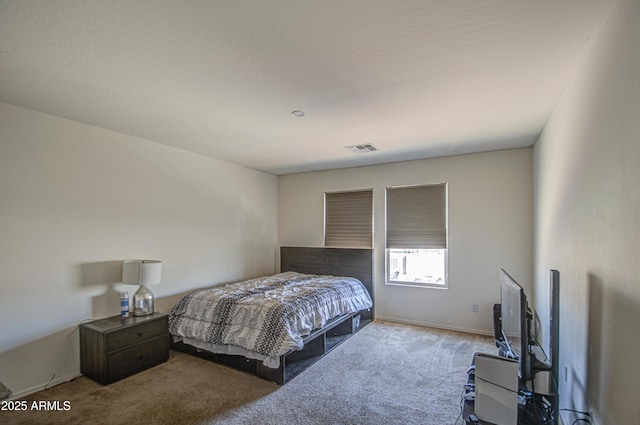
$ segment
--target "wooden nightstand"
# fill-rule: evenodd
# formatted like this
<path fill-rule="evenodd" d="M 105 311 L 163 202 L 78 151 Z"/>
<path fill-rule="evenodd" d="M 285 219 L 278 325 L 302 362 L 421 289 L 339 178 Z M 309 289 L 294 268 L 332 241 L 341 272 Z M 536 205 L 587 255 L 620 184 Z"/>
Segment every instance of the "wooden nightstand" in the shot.
<path fill-rule="evenodd" d="M 169 356 L 169 346 L 168 315 L 163 313 L 154 313 L 150 315 L 123 319 L 119 316 L 83 323 L 79 327 L 80 334 L 81 372 L 92 379 L 103 384 L 108 384 L 146 369 L 168 360 Z"/>

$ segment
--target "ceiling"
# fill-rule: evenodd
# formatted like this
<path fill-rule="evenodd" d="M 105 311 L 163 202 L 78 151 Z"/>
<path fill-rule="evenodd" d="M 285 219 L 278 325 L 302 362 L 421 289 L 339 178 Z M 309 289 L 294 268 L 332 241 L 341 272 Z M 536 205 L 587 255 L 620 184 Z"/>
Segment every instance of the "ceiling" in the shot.
<path fill-rule="evenodd" d="M 164 0 L 108 1 L 100 0 L 0 0 L 0 101 L 154 141 L 276 175 L 532 146 L 577 67 L 609 6 L 611 0 L 480 0 L 338 0 L 208 1 Z M 372 143 L 379 151 L 357 154 L 344 147 Z M 293 116 L 295 110 L 304 111 L 305 117 Z"/>

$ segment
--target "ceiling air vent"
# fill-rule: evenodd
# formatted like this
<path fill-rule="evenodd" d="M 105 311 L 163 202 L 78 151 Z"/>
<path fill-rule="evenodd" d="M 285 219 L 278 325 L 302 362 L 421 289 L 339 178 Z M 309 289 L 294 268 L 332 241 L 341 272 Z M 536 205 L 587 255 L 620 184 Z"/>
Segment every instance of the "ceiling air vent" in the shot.
<path fill-rule="evenodd" d="M 378 151 L 379 149 L 374 146 L 375 145 L 369 144 L 359 144 L 361 145 L 356 145 L 346 146 L 346 148 L 356 153 L 365 153 Z"/>

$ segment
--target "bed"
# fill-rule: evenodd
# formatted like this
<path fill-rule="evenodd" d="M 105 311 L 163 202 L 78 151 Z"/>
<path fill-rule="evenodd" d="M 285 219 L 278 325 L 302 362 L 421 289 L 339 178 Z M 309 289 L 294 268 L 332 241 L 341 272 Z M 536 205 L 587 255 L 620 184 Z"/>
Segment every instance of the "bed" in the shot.
<path fill-rule="evenodd" d="M 174 348 L 254 373 L 263 378 L 284 384 L 359 330 L 373 319 L 372 249 L 282 247 L 280 251 L 281 273 L 235 283 L 192 291 L 174 306 L 168 319 Z"/>

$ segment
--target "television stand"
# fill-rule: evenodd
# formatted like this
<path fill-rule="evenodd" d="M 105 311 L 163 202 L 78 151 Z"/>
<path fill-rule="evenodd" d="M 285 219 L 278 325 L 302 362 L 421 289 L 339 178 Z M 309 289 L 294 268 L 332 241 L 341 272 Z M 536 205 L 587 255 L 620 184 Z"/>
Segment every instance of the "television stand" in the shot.
<path fill-rule="evenodd" d="M 474 422 L 469 417 L 474 414 L 474 402 L 472 401 L 465 400 L 463 407 L 462 416 L 465 425 L 497 425 L 491 422 L 483 421 L 478 420 Z M 519 406 L 518 414 L 518 418 L 517 425 L 542 425 L 546 422 L 542 421 L 537 421 L 529 417 L 526 411 L 526 406 Z"/>
<path fill-rule="evenodd" d="M 534 403 L 545 403 L 553 407 L 556 415 L 557 411 L 554 400 L 557 398 L 554 394 L 546 395 L 537 392 L 526 398 L 525 404 L 518 404 L 517 425 L 542 425 L 550 422 L 543 420 L 538 420 L 530 415 L 529 410 Z M 462 419 L 465 425 L 497 425 L 491 422 L 478 420 L 474 421 L 472 415 L 475 417 L 474 411 L 475 403 L 473 399 L 463 399 L 461 410 Z M 467 373 L 467 379 L 465 384 L 465 388 L 475 388 L 475 372 Z M 521 388 L 523 394 L 530 393 L 526 387 Z M 471 365 L 475 367 L 475 354 Z M 548 371 L 544 371 L 544 374 L 548 374 Z"/>

